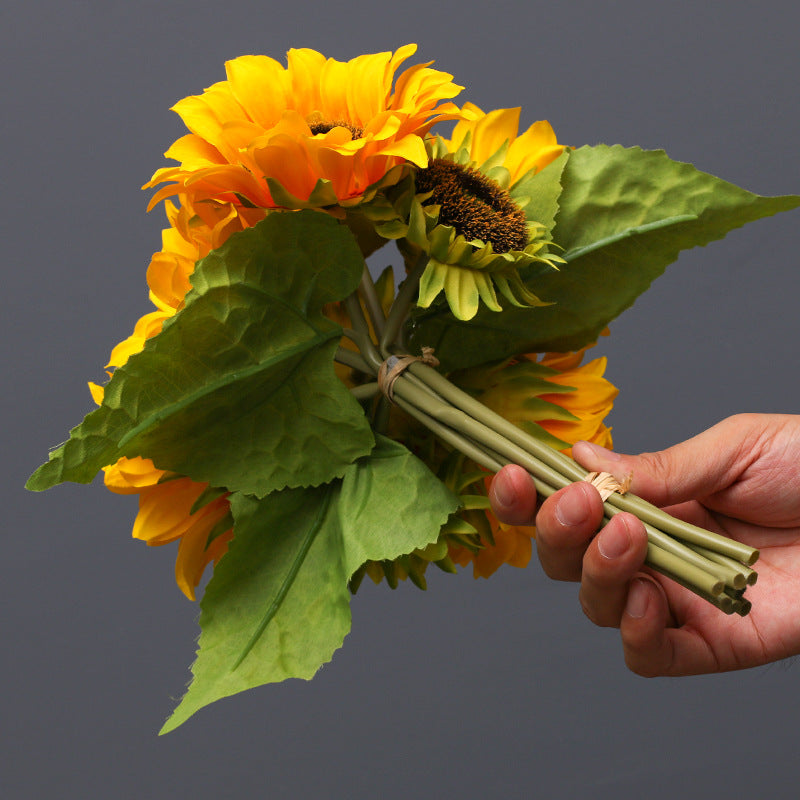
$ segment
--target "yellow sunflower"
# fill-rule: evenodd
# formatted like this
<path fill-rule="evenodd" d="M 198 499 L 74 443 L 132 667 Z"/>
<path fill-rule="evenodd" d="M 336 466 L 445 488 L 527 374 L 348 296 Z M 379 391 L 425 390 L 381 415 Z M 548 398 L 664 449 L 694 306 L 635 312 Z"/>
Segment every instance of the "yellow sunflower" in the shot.
<path fill-rule="evenodd" d="M 467 102 L 450 140 L 439 137 L 429 145 L 430 165 L 418 171 L 415 178 L 418 197 L 411 205 L 408 234 L 400 244 L 410 257 L 428 257 L 420 282 L 418 305 L 427 308 L 443 291 L 454 316 L 465 321 L 474 317 L 481 302 L 494 311 L 501 311 L 497 291 L 513 305 L 543 305 L 519 278 L 519 269 L 537 262 L 552 267 L 563 260 L 549 250 L 549 232 L 541 222 L 525 215 L 533 185 L 528 180 L 564 152 L 548 122 L 537 122 L 518 135 L 520 108 L 500 109 L 487 113 Z"/>
<path fill-rule="evenodd" d="M 573 353 L 526 354 L 497 367 L 466 370 L 457 378 L 460 384 L 476 392 L 480 401 L 521 428 L 567 453 L 577 440 L 587 440 L 607 447 L 611 447 L 611 430 L 603 422 L 611 410 L 618 391 L 604 376 L 607 360 L 603 357 L 581 364 L 585 350 Z M 470 547 L 453 544 L 450 548 L 450 557 L 455 563 L 465 566 L 472 562 L 474 577 L 490 577 L 504 562 L 519 567 L 525 567 L 530 560 L 535 527 L 511 526 L 500 523 L 489 509 L 482 512 L 472 511 L 468 518 L 480 537 L 480 546 Z M 486 477 L 484 489 L 488 490 L 490 479 Z"/>
<path fill-rule="evenodd" d="M 209 486 L 157 469 L 149 458 L 122 458 L 104 469 L 105 484 L 114 493 L 139 495 L 139 508 L 132 535 L 152 546 L 179 541 L 175 569 L 177 585 L 189 599 L 195 600 L 195 590 L 206 567 L 223 555 L 232 536 L 232 523 L 226 496 L 212 497 L 207 503 L 199 503 Z M 168 201 L 165 208 L 171 226 L 162 232 L 162 249 L 152 257 L 147 273 L 150 297 L 156 308 L 139 319 L 132 334 L 113 348 L 107 366 L 113 368 L 124 365 L 131 356 L 141 351 L 147 339 L 160 333 L 164 322 L 179 311 L 190 288 L 189 279 L 198 260 L 224 243 L 230 234 L 255 223 L 264 211 L 234 208 L 232 204 L 212 201 L 203 203 L 196 209 L 186 199 L 178 209 Z M 102 403 L 104 387 L 89 383 L 90 390 L 96 403 Z"/>
<path fill-rule="evenodd" d="M 122 457 L 115 464 L 104 467 L 104 481 L 108 489 L 119 494 L 139 494 L 139 510 L 133 527 L 133 536 L 153 546 L 179 541 L 175 567 L 176 582 L 183 593 L 191 600 L 195 600 L 195 590 L 207 566 L 218 561 L 226 551 L 232 536 L 232 521 L 227 493 L 210 492 L 207 484 L 195 482 L 186 477 L 174 475 L 156 468 L 150 459 L 139 457 L 130 458 Z M 103 401 L 103 386 L 89 384 L 93 399 L 99 404 Z"/>
<path fill-rule="evenodd" d="M 399 66 L 417 50 L 412 43 L 395 51 L 363 55 L 344 63 L 309 49 L 292 49 L 287 53 L 287 68 L 268 56 L 242 56 L 226 63 L 227 80 L 212 85 L 200 95 L 187 97 L 173 107 L 191 132 L 174 143 L 165 155 L 181 165 L 158 170 L 145 188 L 167 183 L 153 197 L 150 207 L 167 197 L 180 193 L 194 202 L 210 198 L 258 208 L 292 208 L 354 205 L 373 196 L 379 187 L 398 182 L 406 165 L 427 166 L 428 158 L 423 139 L 437 121 L 460 118 L 460 110 L 448 101 L 462 89 L 451 82 L 452 76 L 420 64 L 406 69 L 394 79 Z"/>

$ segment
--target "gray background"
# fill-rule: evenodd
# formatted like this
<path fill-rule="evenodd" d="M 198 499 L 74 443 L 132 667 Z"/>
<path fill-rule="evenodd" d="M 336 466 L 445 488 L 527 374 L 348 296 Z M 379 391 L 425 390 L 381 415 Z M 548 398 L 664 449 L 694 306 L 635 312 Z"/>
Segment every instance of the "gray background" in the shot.
<path fill-rule="evenodd" d="M 197 607 L 183 599 L 172 579 L 174 549 L 151 549 L 129 539 L 136 500 L 111 495 L 101 486 L 63 486 L 36 496 L 20 489 L 26 477 L 92 406 L 85 381 L 100 379 L 107 352 L 148 308 L 144 278 L 149 255 L 160 247 L 161 210 L 145 216 L 146 196 L 137 189 L 163 161 L 161 154 L 183 130 L 170 105 L 223 77 L 223 60 L 251 51 L 282 57 L 290 46 L 309 46 L 341 59 L 418 41 L 417 61 L 433 59 L 467 88 L 461 97 L 487 108 L 522 105 L 524 123 L 547 117 L 564 143 L 620 143 L 665 148 L 669 154 L 762 194 L 798 193 L 798 10 L 795 2 L 464 2 L 408 0 L 401 4 L 270 2 L 5 2 L 0 37 L 3 89 L 2 128 L 3 394 L 2 480 L 4 523 L 0 588 L 2 681 L 0 793 L 4 798 L 321 797 L 696 797 L 753 790 L 763 797 L 796 797 L 796 738 L 800 677 L 792 662 L 740 673 L 678 680 L 643 680 L 625 671 L 615 631 L 594 629 L 580 614 L 574 585 L 551 584 L 537 567 L 505 570 L 489 582 L 434 574 L 428 591 L 365 586 L 353 603 L 354 628 L 344 647 L 311 683 L 295 681 L 250 692 L 209 707 L 168 737 L 154 736 L 184 687 L 195 644 Z M 618 322 L 600 348 L 610 356 L 608 376 L 622 389 L 613 418 L 618 450 L 661 449 L 737 411 L 798 411 L 797 212 L 755 224 L 704 250 L 689 252 Z"/>

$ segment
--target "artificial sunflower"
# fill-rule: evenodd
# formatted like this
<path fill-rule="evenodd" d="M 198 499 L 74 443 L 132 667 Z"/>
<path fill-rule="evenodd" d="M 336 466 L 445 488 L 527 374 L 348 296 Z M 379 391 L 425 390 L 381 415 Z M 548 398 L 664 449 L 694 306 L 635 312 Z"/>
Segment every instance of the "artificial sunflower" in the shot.
<path fill-rule="evenodd" d="M 176 582 L 183 593 L 191 600 L 195 600 L 195 590 L 207 566 L 218 561 L 226 551 L 231 538 L 233 525 L 226 493 L 209 489 L 208 485 L 196 482 L 186 477 L 171 474 L 156 468 L 150 459 L 139 457 L 123 458 L 103 469 L 105 486 L 115 494 L 139 494 L 139 509 L 133 528 L 133 536 L 152 546 L 163 545 L 177 540 L 179 544 L 175 567 Z M 98 405 L 102 403 L 104 390 L 102 386 L 89 383 L 91 395 Z M 121 358 L 127 359 L 126 350 L 120 349 Z M 130 355 L 135 352 L 132 344 Z"/>
<path fill-rule="evenodd" d="M 565 151 L 547 121 L 537 122 L 518 135 L 520 109 L 498 109 L 487 114 L 468 102 L 450 140 L 438 137 L 429 144 L 430 164 L 415 174 L 417 196 L 410 207 L 408 233 L 399 243 L 410 261 L 421 257 L 426 263 L 420 281 L 418 305 L 427 308 L 443 291 L 454 316 L 465 321 L 475 316 L 481 301 L 492 310 L 501 311 L 497 291 L 513 305 L 544 305 L 520 278 L 519 270 L 535 263 L 551 269 L 563 260 L 551 250 L 547 226 L 525 213 L 536 185 L 530 179 Z"/>
<path fill-rule="evenodd" d="M 226 495 L 210 493 L 207 485 L 157 469 L 149 458 L 123 458 L 103 469 L 106 487 L 117 494 L 139 494 L 139 509 L 133 528 L 133 536 L 153 546 L 179 541 L 174 574 L 179 588 L 191 600 L 207 566 L 223 555 L 232 536 L 232 522 Z M 170 227 L 162 232 L 162 249 L 152 257 L 147 273 L 150 297 L 156 308 L 138 320 L 131 335 L 114 347 L 109 357 L 107 368 L 123 366 L 131 356 L 141 351 L 147 340 L 160 332 L 165 321 L 175 315 L 183 306 L 185 296 L 191 287 L 189 280 L 198 260 L 225 242 L 230 234 L 255 223 L 253 211 L 236 209 L 229 203 L 209 201 L 194 209 L 187 200 L 178 207 L 167 201 L 166 209 Z M 93 398 L 98 405 L 103 402 L 103 387 L 90 382 L 89 387 Z"/>
<path fill-rule="evenodd" d="M 362 55 L 343 63 L 310 49 L 291 49 L 287 54 L 287 68 L 268 56 L 242 56 L 226 63 L 227 79 L 208 88 L 200 95 L 187 97 L 173 106 L 191 132 L 178 140 L 164 154 L 181 165 L 158 170 L 145 188 L 167 183 L 153 197 L 150 207 L 167 197 L 181 193 L 193 203 L 211 198 L 241 206 L 271 209 L 355 205 L 372 197 L 380 187 L 399 182 L 407 165 L 426 167 L 429 159 L 423 139 L 437 121 L 460 118 L 462 112 L 450 101 L 462 88 L 452 83 L 452 76 L 421 64 L 407 68 L 394 79 L 399 66 L 417 50 L 412 43 L 395 51 Z"/>

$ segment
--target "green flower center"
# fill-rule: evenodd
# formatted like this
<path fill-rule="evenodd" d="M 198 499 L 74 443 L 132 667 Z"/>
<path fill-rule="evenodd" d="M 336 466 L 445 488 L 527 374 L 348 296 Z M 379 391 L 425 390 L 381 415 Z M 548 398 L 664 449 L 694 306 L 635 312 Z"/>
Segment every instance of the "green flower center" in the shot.
<path fill-rule="evenodd" d="M 309 127 L 313 135 L 328 133 L 334 128 L 339 127 L 347 129 L 351 134 L 353 140 L 363 138 L 363 129 L 345 120 L 326 120 L 318 118 L 308 122 Z"/>
<path fill-rule="evenodd" d="M 476 169 L 460 165 L 446 159 L 434 159 L 427 168 L 420 170 L 416 176 L 417 192 L 433 193 L 424 203 L 440 205 L 439 221 L 453 227 L 469 241 L 478 240 L 491 243 L 494 251 L 500 253 L 516 250 L 523 250 L 528 241 L 528 229 L 525 214 L 499 184 Z"/>

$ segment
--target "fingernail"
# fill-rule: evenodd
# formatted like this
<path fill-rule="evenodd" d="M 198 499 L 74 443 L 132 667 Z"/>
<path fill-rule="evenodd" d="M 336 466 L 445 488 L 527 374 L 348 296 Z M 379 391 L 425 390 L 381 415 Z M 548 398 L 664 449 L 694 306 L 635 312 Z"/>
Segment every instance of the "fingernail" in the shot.
<path fill-rule="evenodd" d="M 579 451 L 588 449 L 591 453 L 593 457 L 607 461 L 618 461 L 622 458 L 620 454 L 594 443 L 588 442 L 583 440 L 576 443 L 573 447 L 573 452 L 575 455 L 575 447 Z"/>
<path fill-rule="evenodd" d="M 625 613 L 629 616 L 637 619 L 641 618 L 645 615 L 649 602 L 649 596 L 650 590 L 645 581 L 641 579 L 635 579 L 631 583 L 625 608 Z"/>
<path fill-rule="evenodd" d="M 598 536 L 598 548 L 601 554 L 608 559 L 615 559 L 620 557 L 627 551 L 631 544 L 627 526 L 623 525 L 610 525 L 602 529 Z"/>
<path fill-rule="evenodd" d="M 506 480 L 503 475 L 498 475 L 494 482 L 493 489 L 495 498 L 499 504 L 505 507 L 509 507 L 513 505 L 517 498 L 517 492 L 511 481 Z"/>
<path fill-rule="evenodd" d="M 556 517 L 561 524 L 565 526 L 574 526 L 584 521 L 588 514 L 587 499 L 582 486 L 576 484 L 576 488 L 565 493 L 559 500 L 555 510 Z"/>

